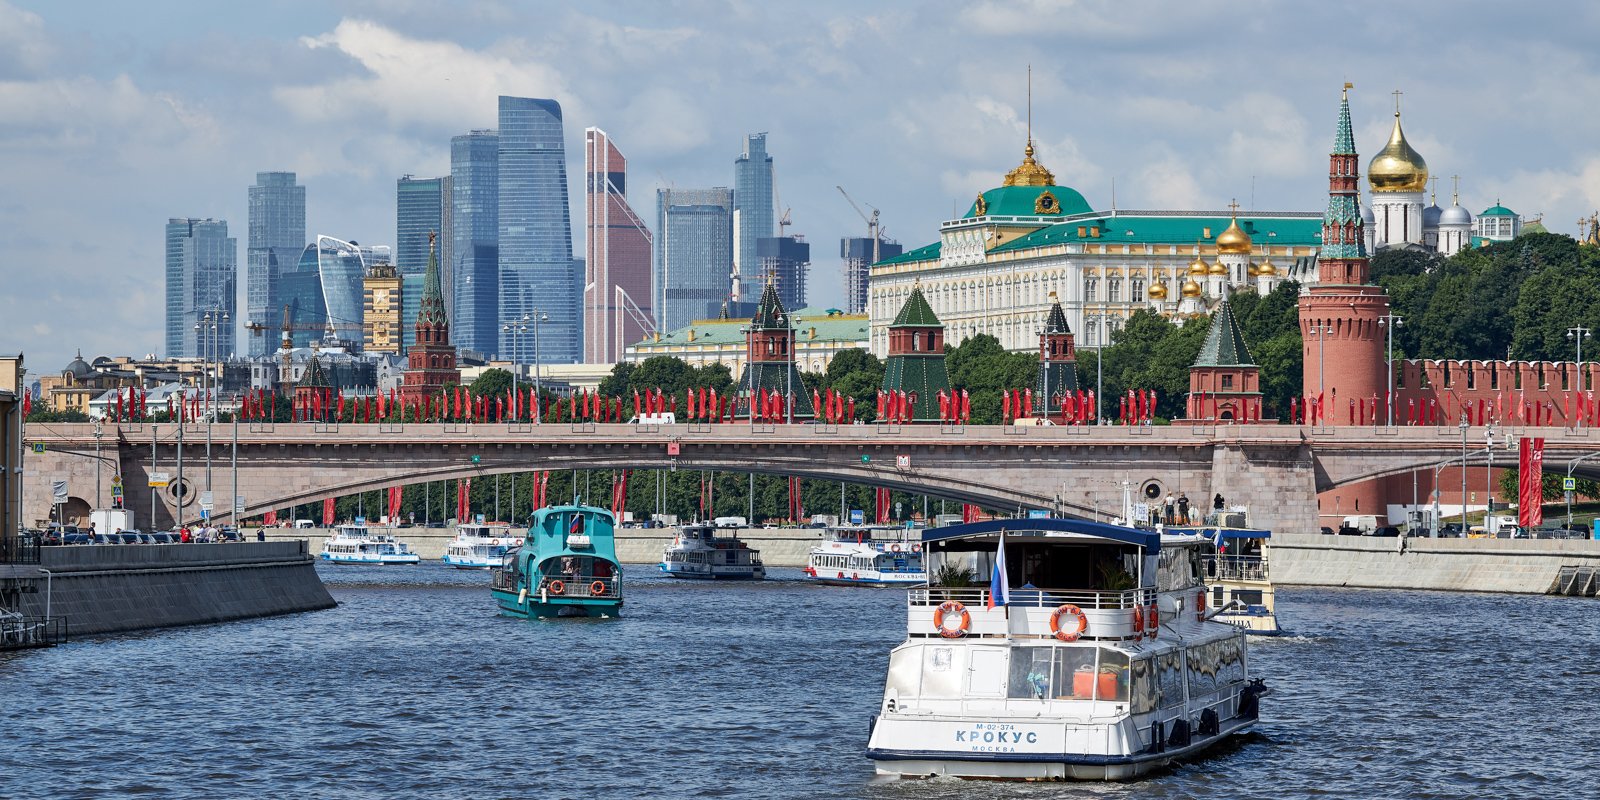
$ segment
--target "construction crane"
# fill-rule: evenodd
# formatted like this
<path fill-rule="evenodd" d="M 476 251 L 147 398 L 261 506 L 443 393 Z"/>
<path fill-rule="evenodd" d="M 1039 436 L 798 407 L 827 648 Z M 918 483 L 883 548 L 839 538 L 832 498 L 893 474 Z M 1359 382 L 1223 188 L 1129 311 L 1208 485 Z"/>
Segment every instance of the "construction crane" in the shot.
<path fill-rule="evenodd" d="M 878 209 L 869 205 L 872 210 L 870 217 L 863 211 L 841 186 L 836 185 L 836 187 L 853 208 L 868 225 L 868 237 L 873 240 L 872 263 L 876 264 L 880 259 L 880 244 L 883 232 L 880 227 L 879 219 L 880 213 Z"/>
<path fill-rule="evenodd" d="M 293 323 L 293 306 L 285 303 L 282 313 L 280 349 L 281 353 L 280 384 L 288 386 L 292 368 L 293 332 L 322 332 L 330 339 L 338 339 L 337 330 L 361 330 L 362 325 L 354 323 Z M 265 331 L 272 330 L 272 326 L 252 322 L 242 326 L 256 336 L 262 335 Z"/>
<path fill-rule="evenodd" d="M 773 175 L 773 187 L 774 203 L 775 207 L 782 208 L 781 213 L 776 223 L 779 230 L 779 238 L 784 238 L 787 234 L 787 228 L 792 225 L 791 218 L 791 214 L 792 208 L 783 206 L 778 189 L 778 184 L 776 174 Z"/>

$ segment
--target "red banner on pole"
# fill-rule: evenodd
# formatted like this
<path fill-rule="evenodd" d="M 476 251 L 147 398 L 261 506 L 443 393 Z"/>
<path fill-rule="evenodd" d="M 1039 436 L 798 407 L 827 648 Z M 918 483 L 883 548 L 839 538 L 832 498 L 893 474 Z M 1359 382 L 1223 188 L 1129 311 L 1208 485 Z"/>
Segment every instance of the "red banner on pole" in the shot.
<path fill-rule="evenodd" d="M 323 524 L 325 528 L 333 525 L 335 517 L 335 498 L 325 498 L 323 506 Z"/>
<path fill-rule="evenodd" d="M 1543 493 L 1542 484 L 1542 468 L 1544 441 L 1542 437 L 1525 437 L 1520 440 L 1519 453 L 1519 482 L 1518 519 L 1519 525 L 1525 529 L 1536 527 L 1543 523 L 1542 508 Z"/>

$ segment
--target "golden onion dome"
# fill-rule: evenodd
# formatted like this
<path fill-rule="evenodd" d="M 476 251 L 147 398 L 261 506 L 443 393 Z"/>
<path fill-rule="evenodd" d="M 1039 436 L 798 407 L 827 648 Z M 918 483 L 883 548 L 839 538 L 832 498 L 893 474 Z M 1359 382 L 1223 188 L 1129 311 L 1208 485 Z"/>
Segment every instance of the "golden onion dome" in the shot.
<path fill-rule="evenodd" d="M 1257 267 L 1256 272 L 1257 276 L 1276 276 L 1277 270 L 1268 257 L 1261 262 Z"/>
<path fill-rule="evenodd" d="M 1219 234 L 1216 240 L 1217 249 L 1219 254 L 1249 255 L 1252 243 L 1248 234 L 1239 227 L 1236 217 L 1230 221 L 1229 227 Z"/>
<path fill-rule="evenodd" d="M 1224 276 L 1228 275 L 1230 271 L 1228 266 L 1219 259 L 1211 264 L 1208 269 L 1208 274 L 1218 276 Z"/>
<path fill-rule="evenodd" d="M 1253 277 L 1258 274 L 1258 264 L 1254 262 L 1248 262 L 1246 269 L 1246 275 Z"/>
<path fill-rule="evenodd" d="M 1197 256 L 1195 260 L 1188 265 L 1188 274 L 1194 276 L 1205 275 L 1208 270 L 1208 265 L 1202 257 Z"/>
<path fill-rule="evenodd" d="M 1003 186 L 1050 186 L 1055 185 L 1054 175 L 1046 168 L 1034 160 L 1034 149 L 1030 138 L 1025 148 L 1025 156 L 1021 164 L 1006 174 L 1003 181 Z"/>
<path fill-rule="evenodd" d="M 1184 298 L 1193 298 L 1198 297 L 1202 294 L 1202 290 L 1199 284 L 1192 279 L 1189 279 L 1184 282 L 1181 288 L 1181 293 Z"/>
<path fill-rule="evenodd" d="M 1382 150 L 1374 156 L 1368 167 L 1368 182 L 1375 193 L 1419 192 L 1424 190 L 1428 182 L 1429 174 L 1425 160 L 1407 142 L 1401 126 L 1400 114 L 1397 110 L 1390 140 Z"/>
<path fill-rule="evenodd" d="M 1150 299 L 1157 300 L 1165 300 L 1168 295 L 1168 290 L 1164 282 L 1160 281 L 1155 281 L 1147 290 L 1147 295 Z"/>

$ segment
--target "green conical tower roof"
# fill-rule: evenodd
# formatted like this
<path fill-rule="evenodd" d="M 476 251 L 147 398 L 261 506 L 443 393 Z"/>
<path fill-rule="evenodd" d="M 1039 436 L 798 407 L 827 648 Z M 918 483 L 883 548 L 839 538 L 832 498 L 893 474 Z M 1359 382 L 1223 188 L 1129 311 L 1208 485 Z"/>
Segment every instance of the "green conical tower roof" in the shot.
<path fill-rule="evenodd" d="M 931 308 L 920 288 L 920 284 L 917 284 L 889 327 L 910 327 L 943 328 L 942 323 Z"/>
<path fill-rule="evenodd" d="M 1193 367 L 1220 367 L 1255 366 L 1232 311 L 1230 302 L 1224 299 L 1213 313 L 1210 328 Z"/>
<path fill-rule="evenodd" d="M 429 255 L 425 275 L 424 288 L 417 320 L 419 324 L 443 326 L 448 324 L 437 258 L 434 244 L 436 233 L 429 232 Z"/>
<path fill-rule="evenodd" d="M 321 364 L 317 355 L 313 353 L 299 383 L 297 384 L 298 388 L 331 388 L 331 384 L 327 375 Z"/>
<path fill-rule="evenodd" d="M 788 315 L 778 295 L 774 282 L 768 279 L 759 302 L 757 311 L 752 320 L 752 327 L 759 329 L 785 329 L 790 327 Z"/>

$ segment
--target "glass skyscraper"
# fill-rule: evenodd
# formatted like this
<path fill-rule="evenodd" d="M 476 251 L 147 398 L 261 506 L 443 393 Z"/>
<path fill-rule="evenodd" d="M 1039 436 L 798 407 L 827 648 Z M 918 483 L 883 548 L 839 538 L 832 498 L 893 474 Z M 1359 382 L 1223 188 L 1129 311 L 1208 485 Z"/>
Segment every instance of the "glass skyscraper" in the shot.
<path fill-rule="evenodd" d="M 582 323 L 578 280 L 573 253 L 561 107 L 555 100 L 499 96 L 499 321 L 507 322 L 540 312 L 549 318 L 539 328 L 536 356 L 534 337 L 500 332 L 497 355 L 519 363 L 576 363 L 581 357 Z"/>
<path fill-rule="evenodd" d="M 741 302 L 752 303 L 761 295 L 763 277 L 759 267 L 758 240 L 774 236 L 773 162 L 766 149 L 766 132 L 746 135 L 744 152 L 735 160 L 734 205 L 735 252 Z"/>
<path fill-rule="evenodd" d="M 395 265 L 401 275 L 425 273 L 429 249 L 429 232 L 438 233 L 441 240 L 448 240 L 449 236 L 445 228 L 445 209 L 449 206 L 448 177 L 419 179 L 407 174 L 397 181 Z"/>
<path fill-rule="evenodd" d="M 583 360 L 587 363 L 616 363 L 626 345 L 638 341 L 655 325 L 652 310 L 652 241 L 650 232 L 626 199 L 626 160 L 605 131 L 592 127 L 585 130 L 585 222 L 586 228 L 585 285 L 579 289 L 583 300 Z"/>
<path fill-rule="evenodd" d="M 247 322 L 264 325 L 278 322 L 279 301 L 274 296 L 279 274 L 293 268 L 307 242 L 305 230 L 305 187 L 296 184 L 296 174 L 292 172 L 258 172 L 255 185 L 248 188 L 248 217 L 246 311 Z M 249 346 L 249 355 L 260 355 L 276 348 L 271 336 L 251 336 Z"/>
<path fill-rule="evenodd" d="M 805 307 L 807 303 L 807 273 L 810 262 L 810 245 L 796 236 L 761 238 L 757 243 L 761 280 L 771 278 L 784 308 L 797 309 Z"/>
<path fill-rule="evenodd" d="M 653 308 L 659 330 L 670 331 L 685 327 L 695 320 L 717 317 L 723 302 L 729 299 L 733 258 L 733 193 L 728 187 L 696 190 L 658 189 Z"/>
<path fill-rule="evenodd" d="M 450 245 L 447 258 L 440 259 L 446 301 L 450 312 L 451 336 L 458 347 L 488 355 L 496 352 L 498 346 L 499 290 L 499 136 L 494 130 L 475 130 L 451 139 L 451 206 Z"/>
<path fill-rule="evenodd" d="M 842 261 L 846 303 L 845 311 L 849 314 L 863 314 L 868 312 L 868 304 L 870 276 L 870 267 L 874 261 L 874 240 L 869 237 L 843 237 L 840 250 Z M 879 238 L 876 248 L 876 260 L 884 260 L 901 255 L 903 248 L 898 242 Z"/>
<path fill-rule="evenodd" d="M 327 340 L 330 335 L 341 340 L 361 341 L 363 319 L 363 280 L 369 267 L 378 263 L 392 263 L 392 252 L 388 246 L 364 246 L 327 236 L 318 236 L 315 242 L 306 246 L 294 269 L 280 275 L 279 297 L 282 303 L 289 306 L 294 328 L 291 337 L 296 347 L 307 347 L 312 340 Z"/>
<path fill-rule="evenodd" d="M 171 218 L 166 225 L 166 307 L 165 352 L 168 357 L 225 358 L 235 352 L 237 256 L 237 240 L 228 236 L 227 221 L 211 219 Z M 226 313 L 229 323 L 218 326 L 216 332 L 195 330 L 207 311 L 217 316 Z"/>

